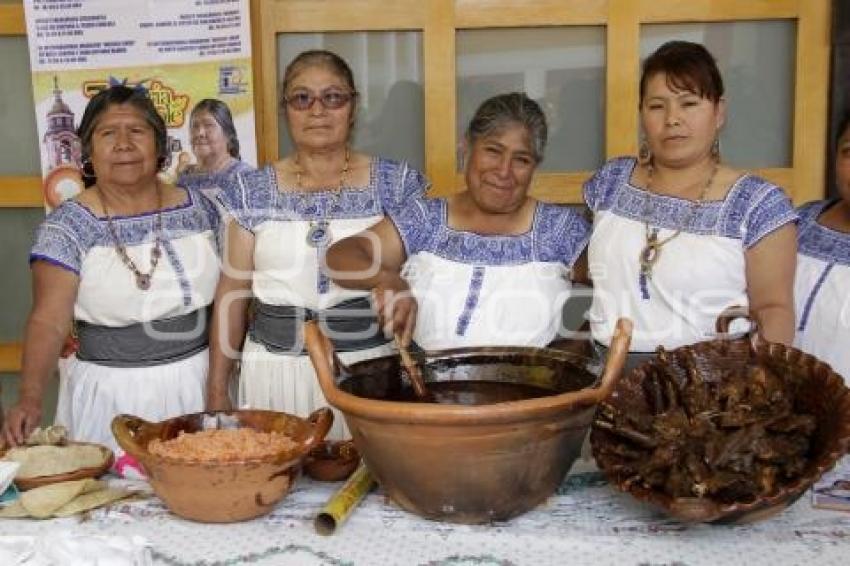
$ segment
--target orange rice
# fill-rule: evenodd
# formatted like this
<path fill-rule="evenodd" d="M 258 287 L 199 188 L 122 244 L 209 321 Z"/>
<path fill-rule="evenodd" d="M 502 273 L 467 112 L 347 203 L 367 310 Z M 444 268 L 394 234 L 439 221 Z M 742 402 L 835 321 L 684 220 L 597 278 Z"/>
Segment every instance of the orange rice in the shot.
<path fill-rule="evenodd" d="M 192 433 L 180 432 L 179 436 L 165 441 L 154 439 L 148 445 L 148 450 L 153 454 L 174 460 L 214 462 L 230 462 L 276 455 L 296 447 L 296 443 L 283 432 L 260 432 L 250 428 L 240 428 L 238 429 L 212 429 Z"/>

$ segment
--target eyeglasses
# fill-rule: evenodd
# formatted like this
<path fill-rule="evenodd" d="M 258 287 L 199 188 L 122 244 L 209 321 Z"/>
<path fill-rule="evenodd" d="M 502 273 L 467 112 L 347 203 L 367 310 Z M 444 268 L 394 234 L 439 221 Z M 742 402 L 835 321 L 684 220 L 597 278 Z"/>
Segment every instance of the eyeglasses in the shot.
<path fill-rule="evenodd" d="M 292 109 L 302 111 L 310 109 L 313 105 L 315 101 L 319 100 L 324 108 L 333 110 L 342 108 L 347 104 L 356 96 L 356 92 L 347 92 L 335 90 L 328 90 L 316 95 L 310 92 L 302 91 L 294 93 L 288 97 L 283 99 Z"/>

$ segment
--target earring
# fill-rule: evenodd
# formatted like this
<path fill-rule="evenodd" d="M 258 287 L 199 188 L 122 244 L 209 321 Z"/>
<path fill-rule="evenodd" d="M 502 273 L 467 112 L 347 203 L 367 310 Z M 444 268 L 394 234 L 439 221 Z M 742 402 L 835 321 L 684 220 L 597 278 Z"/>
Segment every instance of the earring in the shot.
<path fill-rule="evenodd" d="M 638 160 L 640 164 L 645 166 L 649 164 L 652 160 L 652 155 L 647 139 L 644 137 L 642 137 L 640 142 L 638 154 Z"/>
<path fill-rule="evenodd" d="M 81 174 L 84 179 L 95 179 L 96 177 L 94 169 L 90 159 L 86 159 L 82 161 L 81 170 Z"/>
<path fill-rule="evenodd" d="M 711 156 L 717 161 L 719 162 L 721 157 L 720 139 L 719 136 L 713 140 L 710 151 Z"/>

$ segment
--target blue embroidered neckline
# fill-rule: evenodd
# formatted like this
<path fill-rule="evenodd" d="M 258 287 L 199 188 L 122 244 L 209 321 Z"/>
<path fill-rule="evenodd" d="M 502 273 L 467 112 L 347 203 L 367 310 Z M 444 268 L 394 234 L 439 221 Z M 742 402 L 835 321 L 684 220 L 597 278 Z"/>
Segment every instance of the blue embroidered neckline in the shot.
<path fill-rule="evenodd" d="M 484 235 L 468 231 L 455 229 L 448 226 L 448 204 L 446 199 L 429 199 L 419 203 L 415 203 L 404 212 L 392 217 L 404 239 L 408 253 L 428 252 L 451 261 L 473 265 L 514 265 L 535 262 L 556 262 L 571 266 L 586 245 L 590 232 L 589 224 L 576 211 L 541 202 L 536 203 L 530 229 L 522 234 L 512 235 Z"/>
<path fill-rule="evenodd" d="M 253 169 L 249 164 L 237 159 L 230 165 L 223 170 L 215 173 L 187 173 L 180 176 L 176 184 L 179 186 L 195 190 L 199 190 L 218 186 L 223 189 L 230 183 L 232 183 L 234 178 L 240 171 Z"/>
<path fill-rule="evenodd" d="M 828 200 L 810 204 L 803 210 L 799 230 L 798 251 L 802 254 L 827 262 L 850 266 L 850 234 L 838 231 L 818 223 L 817 218 L 829 208 L 838 202 L 837 200 Z"/>
<path fill-rule="evenodd" d="M 315 191 L 300 191 L 283 190 L 276 171 L 271 165 L 264 168 L 273 196 L 273 206 L 277 215 L 274 219 L 302 220 L 343 219 L 358 218 L 383 214 L 378 191 L 378 169 L 381 161 L 378 157 L 371 159 L 368 185 L 364 187 L 345 187 L 340 192 L 329 188 Z"/>
<path fill-rule="evenodd" d="M 737 178 L 726 194 L 723 200 L 696 202 L 678 197 L 653 193 L 632 184 L 631 178 L 637 163 L 636 159 L 625 176 L 622 186 L 625 190 L 620 191 L 616 194 L 612 209 L 618 215 L 640 222 L 648 222 L 651 226 L 673 230 L 679 230 L 702 235 L 714 233 L 720 219 L 728 205 L 739 198 L 739 193 L 752 176 L 746 173 Z M 649 215 L 646 214 L 648 203 Z"/>
<path fill-rule="evenodd" d="M 162 227 L 165 239 L 169 240 L 190 234 L 214 229 L 215 220 L 209 216 L 214 213 L 211 202 L 207 211 L 202 205 L 203 199 L 197 200 L 193 191 L 184 189 L 187 195 L 187 200 L 180 204 L 162 210 Z M 74 234 L 87 234 L 85 238 L 91 246 L 114 246 L 114 241 L 107 227 L 106 218 L 97 216 L 93 211 L 81 203 L 71 200 L 63 215 L 65 220 L 75 226 Z M 153 241 L 153 226 L 157 213 L 152 211 L 136 215 L 113 216 L 112 220 L 119 238 L 124 245 L 131 246 Z"/>

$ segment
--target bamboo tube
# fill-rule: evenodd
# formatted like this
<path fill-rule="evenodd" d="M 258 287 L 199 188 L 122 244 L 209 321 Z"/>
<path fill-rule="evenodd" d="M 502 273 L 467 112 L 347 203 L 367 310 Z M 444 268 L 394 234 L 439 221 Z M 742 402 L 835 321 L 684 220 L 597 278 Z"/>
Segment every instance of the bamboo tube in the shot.
<path fill-rule="evenodd" d="M 353 510 L 376 483 L 362 459 L 358 467 L 343 485 L 327 502 L 315 519 L 314 526 L 319 535 L 331 535 L 345 522 Z"/>

